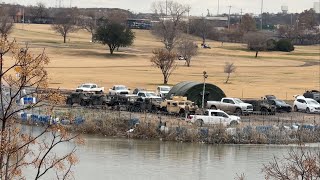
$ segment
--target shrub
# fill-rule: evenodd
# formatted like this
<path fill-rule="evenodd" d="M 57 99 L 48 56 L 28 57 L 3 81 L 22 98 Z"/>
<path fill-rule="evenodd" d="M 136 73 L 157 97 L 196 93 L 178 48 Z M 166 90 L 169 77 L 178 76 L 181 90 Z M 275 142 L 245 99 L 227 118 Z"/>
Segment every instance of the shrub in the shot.
<path fill-rule="evenodd" d="M 277 44 L 277 50 L 279 51 L 290 52 L 294 50 L 294 47 L 291 41 L 292 40 L 286 39 L 282 39 L 278 41 Z"/>
<path fill-rule="evenodd" d="M 267 39 L 267 48 L 265 48 L 269 51 L 276 51 L 277 49 L 277 41 L 273 39 L 269 39 L 268 41 Z"/>

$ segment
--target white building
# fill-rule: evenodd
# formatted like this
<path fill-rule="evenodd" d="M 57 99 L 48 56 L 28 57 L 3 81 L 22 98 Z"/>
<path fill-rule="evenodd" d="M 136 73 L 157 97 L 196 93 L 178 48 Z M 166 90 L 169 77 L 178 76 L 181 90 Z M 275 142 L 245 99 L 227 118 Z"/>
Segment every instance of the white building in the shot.
<path fill-rule="evenodd" d="M 320 2 L 314 2 L 314 8 L 313 8 L 316 13 L 320 13 Z"/>

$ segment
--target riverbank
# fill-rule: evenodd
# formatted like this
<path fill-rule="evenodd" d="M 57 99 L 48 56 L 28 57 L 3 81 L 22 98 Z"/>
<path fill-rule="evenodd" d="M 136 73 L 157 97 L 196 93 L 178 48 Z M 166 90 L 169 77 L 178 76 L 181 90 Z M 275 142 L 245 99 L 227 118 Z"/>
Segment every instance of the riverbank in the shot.
<path fill-rule="evenodd" d="M 281 113 L 271 116 L 265 116 L 257 115 L 243 116 L 240 124 L 232 127 L 226 127 L 220 124 L 212 126 L 199 127 L 193 124 L 185 122 L 184 118 L 161 114 L 143 113 L 110 110 L 104 109 L 96 109 L 77 107 L 67 108 L 55 108 L 51 116 L 45 115 L 37 115 L 45 112 L 45 110 L 40 109 L 34 113 L 24 113 L 20 115 L 22 122 L 33 125 L 58 124 L 64 125 L 71 132 L 83 134 L 96 134 L 108 137 L 116 137 L 134 139 L 153 140 L 183 142 L 198 142 L 210 144 L 281 144 L 304 143 L 315 143 L 319 142 L 320 136 L 320 115 L 314 115 L 299 113 Z"/>
<path fill-rule="evenodd" d="M 82 110 L 79 113 L 79 109 L 69 113 L 81 114 L 86 120 L 83 124 L 72 126 L 68 126 L 69 131 L 86 134 L 99 134 L 110 137 L 117 137 L 137 139 L 152 140 L 187 142 L 198 142 L 210 144 L 280 144 L 303 143 L 314 143 L 319 142 L 320 136 L 320 115 L 304 115 L 294 114 L 296 117 L 287 117 L 287 114 L 279 114 L 276 116 L 252 116 L 242 117 L 241 124 L 233 127 L 226 127 L 222 125 L 199 127 L 193 124 L 185 122 L 184 118 L 180 118 L 172 116 L 166 116 L 157 114 L 139 113 L 134 113 L 121 111 L 99 110 L 92 109 L 90 110 Z"/>

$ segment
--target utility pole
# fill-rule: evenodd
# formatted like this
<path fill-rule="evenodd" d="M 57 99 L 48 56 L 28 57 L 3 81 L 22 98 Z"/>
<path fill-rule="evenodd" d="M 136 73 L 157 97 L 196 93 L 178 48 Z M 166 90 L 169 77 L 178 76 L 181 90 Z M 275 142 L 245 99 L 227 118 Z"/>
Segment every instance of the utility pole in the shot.
<path fill-rule="evenodd" d="M 168 1 L 166 0 L 166 17 L 168 15 L 167 12 Z"/>
<path fill-rule="evenodd" d="M 219 15 L 220 11 L 219 13 L 220 7 L 220 0 L 218 0 L 218 6 L 217 15 Z"/>
<path fill-rule="evenodd" d="M 230 29 L 230 17 L 231 7 L 233 6 L 228 6 L 229 8 L 228 22 L 228 29 Z"/>
<path fill-rule="evenodd" d="M 202 100 L 202 110 L 204 110 L 204 109 L 205 101 L 204 103 L 205 99 L 205 90 L 206 80 L 208 77 L 207 72 L 205 71 L 203 71 L 203 75 L 204 81 L 203 87 Z"/>
<path fill-rule="evenodd" d="M 263 17 L 262 19 L 263 11 L 263 6 L 264 2 L 265 1 L 261 0 L 261 21 L 260 28 L 262 31 L 263 25 Z"/>
<path fill-rule="evenodd" d="M 243 12 L 241 8 L 240 17 L 240 25 L 242 22 L 242 16 Z"/>

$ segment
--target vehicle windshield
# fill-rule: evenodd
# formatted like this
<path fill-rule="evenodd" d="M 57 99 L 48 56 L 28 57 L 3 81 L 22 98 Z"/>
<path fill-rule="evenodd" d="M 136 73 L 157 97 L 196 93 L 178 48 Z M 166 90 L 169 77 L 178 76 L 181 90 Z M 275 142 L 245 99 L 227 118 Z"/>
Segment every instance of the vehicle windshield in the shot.
<path fill-rule="evenodd" d="M 114 89 L 119 90 L 126 90 L 128 89 L 124 86 L 118 86 Z"/>
<path fill-rule="evenodd" d="M 170 91 L 170 88 L 168 87 L 163 87 L 162 86 L 161 91 Z"/>
<path fill-rule="evenodd" d="M 282 100 L 274 100 L 276 104 L 281 105 L 286 105 L 286 103 Z"/>
<path fill-rule="evenodd" d="M 90 88 L 92 86 L 90 85 L 82 85 L 83 88 Z"/>
<path fill-rule="evenodd" d="M 245 103 L 239 99 L 235 98 L 234 100 L 237 104 L 241 103 Z"/>
<path fill-rule="evenodd" d="M 145 94 L 147 95 L 145 96 L 149 97 L 156 96 L 156 94 L 154 93 L 149 92 Z"/>
<path fill-rule="evenodd" d="M 319 103 L 317 101 L 313 100 L 307 100 L 307 104 L 314 105 L 319 105 Z"/>

